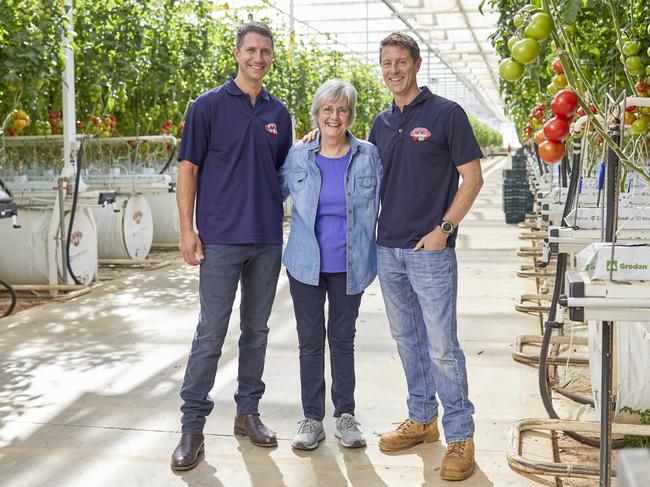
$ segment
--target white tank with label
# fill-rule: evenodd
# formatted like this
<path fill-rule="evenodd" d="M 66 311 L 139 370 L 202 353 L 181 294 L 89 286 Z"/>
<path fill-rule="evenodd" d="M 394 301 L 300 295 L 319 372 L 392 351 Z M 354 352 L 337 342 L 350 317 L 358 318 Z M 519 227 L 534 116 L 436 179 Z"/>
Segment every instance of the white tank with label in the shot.
<path fill-rule="evenodd" d="M 176 199 L 176 192 L 147 192 L 143 193 L 150 205 L 154 224 L 153 240 L 154 244 L 178 244 L 180 240 L 180 227 Z"/>
<path fill-rule="evenodd" d="M 11 219 L 0 219 L 0 277 L 12 284 L 76 284 L 66 271 L 67 281 L 63 281 L 63 268 L 60 244 L 58 209 L 54 215 L 53 207 L 18 207 L 18 222 L 21 228 L 13 228 Z M 97 233 L 92 213 L 89 209 L 77 207 L 69 248 L 71 268 L 80 283 L 87 284 L 96 279 L 98 262 L 97 251 Z M 66 211 L 65 216 L 66 232 L 70 221 L 70 211 Z"/>
<path fill-rule="evenodd" d="M 138 193 L 125 196 L 117 196 L 116 207 L 119 211 L 115 211 L 111 204 L 104 207 L 93 207 L 92 211 L 97 225 L 98 245 L 98 253 L 99 259 L 124 259 L 145 260 L 151 248 L 153 240 L 153 221 L 151 209 L 147 201 L 143 195 Z"/>

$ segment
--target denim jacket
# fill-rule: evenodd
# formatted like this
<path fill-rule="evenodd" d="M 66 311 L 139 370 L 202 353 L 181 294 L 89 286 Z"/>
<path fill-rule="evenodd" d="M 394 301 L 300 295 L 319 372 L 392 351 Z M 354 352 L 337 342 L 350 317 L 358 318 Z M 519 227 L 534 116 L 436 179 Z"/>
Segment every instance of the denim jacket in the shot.
<path fill-rule="evenodd" d="M 347 215 L 347 295 L 361 293 L 374 279 L 377 273 L 376 230 L 382 169 L 377 149 L 374 145 L 357 139 L 348 132 L 351 148 L 351 156 L 346 172 L 345 188 Z M 320 135 L 310 143 L 299 142 L 293 145 L 279 173 L 279 179 L 283 197 L 291 196 L 293 204 L 290 232 L 283 259 L 286 269 L 298 281 L 311 285 L 318 285 L 320 276 L 320 251 L 315 232 L 315 226 L 321 183 L 321 174 L 316 164 L 316 155 L 320 148 Z"/>

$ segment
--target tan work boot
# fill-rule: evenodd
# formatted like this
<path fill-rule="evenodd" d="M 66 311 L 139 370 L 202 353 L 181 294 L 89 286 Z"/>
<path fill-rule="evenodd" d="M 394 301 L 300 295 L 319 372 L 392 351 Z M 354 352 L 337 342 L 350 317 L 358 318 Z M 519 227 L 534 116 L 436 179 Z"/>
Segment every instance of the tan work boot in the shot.
<path fill-rule="evenodd" d="M 403 422 L 393 431 L 384 434 L 380 437 L 379 446 L 380 450 L 386 452 L 391 452 L 398 451 L 410 448 L 420 443 L 431 443 L 439 440 L 439 433 L 437 425 L 437 418 L 428 424 L 423 424 L 408 419 Z"/>
<path fill-rule="evenodd" d="M 472 438 L 465 441 L 453 442 L 448 444 L 447 451 L 442 461 L 441 474 L 442 479 L 447 480 L 458 481 L 466 479 L 472 475 L 474 467 L 474 444 Z"/>

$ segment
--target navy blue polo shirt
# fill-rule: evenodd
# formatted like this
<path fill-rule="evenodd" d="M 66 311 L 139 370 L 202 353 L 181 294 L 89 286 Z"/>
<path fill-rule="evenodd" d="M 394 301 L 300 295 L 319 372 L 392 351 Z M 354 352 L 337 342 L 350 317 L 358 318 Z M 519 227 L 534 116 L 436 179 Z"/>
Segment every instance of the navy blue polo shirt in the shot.
<path fill-rule="evenodd" d="M 381 188 L 381 211 L 379 216 L 377 241 L 379 245 L 394 248 L 413 248 L 419 240 L 441 223 L 444 214 L 450 206 L 458 190 L 459 174 L 457 167 L 483 156 L 466 114 L 457 103 L 431 93 L 428 88 L 423 87 L 417 97 L 401 111 L 395 104 L 376 117 L 368 140 L 377 146 L 384 170 Z M 447 247 L 455 247 L 455 233 L 447 239 Z"/>
<path fill-rule="evenodd" d="M 282 200 L 276 172 L 282 165 L 292 143 L 292 127 L 289 113 L 282 103 L 263 89 L 253 106 L 248 95 L 237 86 L 233 79 L 199 96 L 190 107 L 179 149 L 178 160 L 186 160 L 199 166 L 196 206 L 196 222 L 200 238 L 204 244 L 281 244 L 283 212 Z"/>

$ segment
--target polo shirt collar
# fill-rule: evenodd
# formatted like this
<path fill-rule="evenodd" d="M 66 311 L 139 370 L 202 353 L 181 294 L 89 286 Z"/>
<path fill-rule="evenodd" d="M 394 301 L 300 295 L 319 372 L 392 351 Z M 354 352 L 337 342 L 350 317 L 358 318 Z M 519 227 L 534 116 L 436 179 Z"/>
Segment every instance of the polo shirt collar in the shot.
<path fill-rule="evenodd" d="M 360 142 L 353 136 L 349 130 L 345 130 L 350 142 L 351 155 L 354 155 L 360 147 Z M 308 151 L 318 151 L 320 148 L 320 139 L 321 135 L 319 130 L 315 139 L 308 143 L 307 147 Z"/>
<path fill-rule="evenodd" d="M 433 97 L 433 95 L 426 85 L 420 88 L 420 92 L 411 103 L 404 106 L 410 106 L 412 107 L 424 102 L 429 99 Z M 393 98 L 391 109 L 392 112 L 399 110 Z"/>
<path fill-rule="evenodd" d="M 244 96 L 245 94 L 236 83 L 234 78 L 229 79 L 224 85 L 225 88 L 228 93 L 234 96 Z M 265 101 L 269 101 L 269 94 L 263 87 L 260 93 L 260 97 Z"/>

